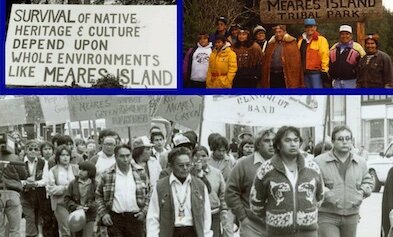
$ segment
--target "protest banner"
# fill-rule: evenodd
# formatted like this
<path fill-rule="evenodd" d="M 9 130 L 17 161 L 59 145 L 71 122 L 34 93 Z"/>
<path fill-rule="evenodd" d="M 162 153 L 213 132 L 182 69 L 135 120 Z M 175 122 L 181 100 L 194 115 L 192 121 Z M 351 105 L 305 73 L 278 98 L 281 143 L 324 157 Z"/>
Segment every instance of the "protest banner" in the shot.
<path fill-rule="evenodd" d="M 66 123 L 71 121 L 71 118 L 69 108 L 68 100 L 66 96 L 40 96 L 39 98 L 43 114 L 45 119 L 46 125 L 50 125 L 62 123 Z"/>
<path fill-rule="evenodd" d="M 160 116 L 167 119 L 175 122 L 191 129 L 195 130 L 199 127 L 202 114 L 202 96 L 164 96 L 160 102 L 156 111 L 155 116 Z"/>
<path fill-rule="evenodd" d="M 307 18 L 313 18 L 317 20 L 317 22 L 335 22 L 339 21 L 344 22 L 361 22 L 366 19 L 377 19 L 382 17 L 383 11 L 382 0 L 260 0 L 260 13 L 261 21 L 265 24 L 286 24 L 303 23 L 303 20 Z"/>
<path fill-rule="evenodd" d="M 26 110 L 24 104 L 24 99 L 22 98 L 11 98 L 7 99 L 1 99 L 0 102 L 0 110 L 2 114 L 0 117 L 0 126 L 8 126 L 24 124 L 26 123 Z"/>
<path fill-rule="evenodd" d="M 326 97 L 322 96 L 304 95 L 300 96 L 296 95 L 291 96 L 269 95 L 247 95 L 243 96 L 205 96 L 204 121 L 218 122 L 232 124 L 236 124 L 252 126 L 264 126 L 279 127 L 285 125 L 290 125 L 300 127 L 304 127 L 315 126 L 324 124 L 324 106 L 326 102 Z"/>
<path fill-rule="evenodd" d="M 6 86 L 69 86 L 74 83 L 84 87 L 89 87 L 99 79 L 111 74 L 119 79 L 120 84 L 128 88 L 176 88 L 177 84 L 176 65 L 177 67 L 176 5 L 157 6 L 123 5 L 71 5 L 13 4 L 9 21 L 6 45 Z"/>

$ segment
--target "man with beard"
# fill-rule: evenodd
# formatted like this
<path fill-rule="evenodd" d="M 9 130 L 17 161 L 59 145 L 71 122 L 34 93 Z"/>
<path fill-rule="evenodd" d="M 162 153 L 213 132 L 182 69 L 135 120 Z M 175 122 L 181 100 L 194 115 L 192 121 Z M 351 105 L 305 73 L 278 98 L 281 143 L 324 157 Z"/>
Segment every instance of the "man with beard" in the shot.
<path fill-rule="evenodd" d="M 275 134 L 274 129 L 269 129 L 260 132 L 255 140 L 256 151 L 252 154 L 240 159 L 230 174 L 226 189 L 225 198 L 228 206 L 236 216 L 240 223 L 240 237 L 261 237 L 266 236 L 266 229 L 264 220 L 253 214 L 250 209 L 249 199 L 251 186 L 252 186 L 257 170 L 265 161 L 270 159 L 274 154 L 273 141 Z"/>
<path fill-rule="evenodd" d="M 211 211 L 208 191 L 205 185 L 200 179 L 190 175 L 190 170 L 192 166 L 191 159 L 191 154 L 190 150 L 184 147 L 174 148 L 168 155 L 168 161 L 172 169 L 172 173 L 168 176 L 159 180 L 153 192 L 149 206 L 146 222 L 147 230 L 147 237 L 211 237 L 213 233 L 210 229 L 211 227 Z"/>
<path fill-rule="evenodd" d="M 290 237 L 294 236 L 311 237 L 318 237 L 318 202 L 322 200 L 323 196 L 323 183 L 319 167 L 314 161 L 304 159 L 300 152 L 300 147 L 302 140 L 299 129 L 289 126 L 283 126 L 278 130 L 273 142 L 275 154 L 272 158 L 261 165 L 257 172 L 250 194 L 250 206 L 252 211 L 261 218 L 265 218 L 266 224 L 267 236 L 272 237 Z"/>
<path fill-rule="evenodd" d="M 333 145 L 333 149 L 316 157 L 315 161 L 317 162 L 321 170 L 325 185 L 325 198 L 319 210 L 318 222 L 319 226 L 319 237 L 356 237 L 356 231 L 359 220 L 359 209 L 363 199 L 369 196 L 373 189 L 373 183 L 372 178 L 368 172 L 366 161 L 351 151 L 353 141 L 352 132 L 347 126 L 338 126 L 334 128 L 331 136 Z"/>
<path fill-rule="evenodd" d="M 370 34 L 372 35 L 368 35 L 365 41 L 366 56 L 360 59 L 358 66 L 357 75 L 357 88 L 393 88 L 393 66 L 392 61 L 389 55 L 379 49 L 379 36 L 375 34 Z"/>

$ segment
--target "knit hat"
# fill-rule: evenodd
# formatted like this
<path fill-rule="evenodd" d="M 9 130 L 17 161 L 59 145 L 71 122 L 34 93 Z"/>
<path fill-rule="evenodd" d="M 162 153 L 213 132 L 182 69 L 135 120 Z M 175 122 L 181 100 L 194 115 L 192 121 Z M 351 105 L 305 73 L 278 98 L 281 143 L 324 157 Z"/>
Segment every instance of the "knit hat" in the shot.
<path fill-rule="evenodd" d="M 365 39 L 365 45 L 368 40 L 372 40 L 376 43 L 377 47 L 379 44 L 379 40 L 380 38 L 378 34 L 368 34 Z"/>
<path fill-rule="evenodd" d="M 216 24 L 220 21 L 222 21 L 226 26 L 228 21 L 224 16 L 219 16 L 221 17 L 217 17 L 216 20 Z"/>
<path fill-rule="evenodd" d="M 241 26 L 241 25 L 237 23 L 232 23 L 234 24 L 231 24 L 229 31 L 233 30 L 231 29 L 234 28 L 239 28 L 240 30 Z"/>
<path fill-rule="evenodd" d="M 134 141 L 133 143 L 133 147 L 134 149 L 140 147 L 152 147 L 155 145 L 151 143 L 150 142 L 150 141 L 147 136 L 140 136 L 142 137 L 137 137 Z"/>
<path fill-rule="evenodd" d="M 258 25 L 253 29 L 253 33 L 254 35 L 260 31 L 264 31 L 262 32 L 266 33 L 266 29 L 263 27 L 259 25 Z"/>

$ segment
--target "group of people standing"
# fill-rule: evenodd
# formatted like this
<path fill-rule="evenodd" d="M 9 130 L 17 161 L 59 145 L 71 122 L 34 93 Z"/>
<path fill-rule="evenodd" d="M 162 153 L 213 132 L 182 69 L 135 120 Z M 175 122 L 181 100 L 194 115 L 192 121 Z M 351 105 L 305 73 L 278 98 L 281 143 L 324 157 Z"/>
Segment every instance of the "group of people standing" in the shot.
<path fill-rule="evenodd" d="M 317 31 L 317 23 L 315 19 L 304 19 L 304 25 L 305 29 L 303 34 L 297 39 L 288 33 L 284 24 L 273 27 L 274 35 L 270 39 L 266 39 L 266 29 L 258 24 L 252 31 L 235 23 L 227 30 L 228 19 L 219 16 L 216 20 L 216 31 L 210 35 L 204 32 L 199 34 L 197 45 L 186 52 L 183 62 L 183 78 L 184 86 L 190 88 L 391 88 L 393 84 L 393 65 L 390 56 L 379 50 L 379 35 L 370 33 L 364 40 L 365 49 L 358 43 L 353 40 L 352 35 L 353 31 L 351 25 L 341 25 L 339 29 L 339 41 L 330 47 L 326 38 Z"/>
<path fill-rule="evenodd" d="M 228 140 L 217 132 L 208 136 L 208 148 L 198 145 L 198 136 L 192 131 L 174 134 L 170 147 L 166 143 L 162 131 L 151 130 L 150 139 L 146 136 L 135 138 L 131 146 L 122 143 L 118 135 L 113 131 L 105 129 L 99 134 L 97 151 L 92 155 L 76 152 L 78 146 L 82 151 L 83 142 L 77 144 L 68 136 L 61 136 L 51 142 L 28 141 L 21 151 L 21 158 L 14 154 L 2 154 L 1 160 L 23 161 L 24 165 L 2 167 L 4 190 L 0 191 L 5 215 L 8 221 L 8 227 L 1 225 L 0 232 L 8 231 L 9 236 L 60 236 L 90 236 L 205 237 L 230 237 L 234 235 L 234 225 L 239 227 L 241 237 L 266 236 L 355 237 L 361 201 L 372 193 L 373 183 L 364 160 L 352 152 L 352 131 L 346 126 L 335 127 L 332 133 L 333 149 L 324 151 L 314 159 L 301 150 L 302 139 L 299 128 L 284 126 L 277 130 L 269 129 L 259 132 L 255 138 L 249 137 L 255 145 L 255 151 L 236 159 L 231 155 Z M 19 233 L 22 212 L 26 221 L 26 233 Z"/>

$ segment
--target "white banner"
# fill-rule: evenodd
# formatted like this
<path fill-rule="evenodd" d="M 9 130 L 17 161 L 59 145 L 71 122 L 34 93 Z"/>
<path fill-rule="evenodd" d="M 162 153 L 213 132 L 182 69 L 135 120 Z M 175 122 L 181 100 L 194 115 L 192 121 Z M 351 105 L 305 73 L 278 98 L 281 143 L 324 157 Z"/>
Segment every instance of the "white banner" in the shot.
<path fill-rule="evenodd" d="M 68 101 L 67 96 L 40 96 L 39 98 L 43 114 L 47 125 L 63 123 L 70 122 L 71 120 Z"/>
<path fill-rule="evenodd" d="M 121 84 L 129 88 L 177 88 L 177 77 L 176 73 L 177 63 L 177 30 L 176 5 L 155 6 L 125 5 L 107 5 L 103 6 L 93 5 L 35 5 L 27 4 L 23 5 L 13 4 L 11 15 L 9 22 L 6 44 L 6 85 L 27 86 L 69 86 L 73 81 L 82 87 L 90 87 L 97 80 L 111 74 L 118 78 Z"/>
<path fill-rule="evenodd" d="M 326 105 L 326 96 L 319 96 L 307 95 L 301 96 L 295 95 L 291 96 L 271 95 L 248 95 L 244 96 L 205 96 L 205 100 L 204 121 L 219 122 L 231 124 L 236 124 L 254 126 L 266 126 L 279 127 L 284 125 L 300 127 L 306 127 L 320 125 L 324 124 L 324 117 Z"/>
<path fill-rule="evenodd" d="M 0 126 L 7 126 L 25 124 L 26 122 L 26 111 L 24 102 L 24 98 L 19 97 L 21 98 L 0 99 Z"/>

